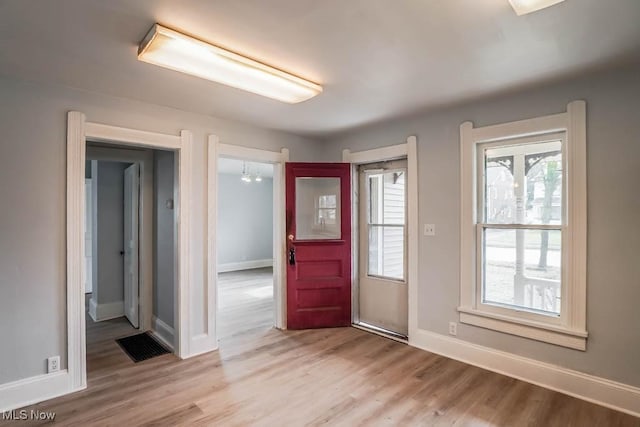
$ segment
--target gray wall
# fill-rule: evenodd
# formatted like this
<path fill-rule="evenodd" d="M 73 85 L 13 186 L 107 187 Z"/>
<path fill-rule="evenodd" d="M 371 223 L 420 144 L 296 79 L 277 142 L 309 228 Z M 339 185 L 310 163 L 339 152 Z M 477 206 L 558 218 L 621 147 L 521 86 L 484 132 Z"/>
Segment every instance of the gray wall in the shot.
<path fill-rule="evenodd" d="M 218 232 L 217 237 L 218 265 L 245 261 L 271 259 L 273 258 L 273 179 L 264 177 L 261 182 L 254 182 L 248 183 L 241 181 L 240 176 L 231 174 L 218 174 Z"/>
<path fill-rule="evenodd" d="M 372 126 L 315 145 L 313 140 L 231 121 L 57 86 L 36 84 L 0 78 L 0 130 L 0 199 L 3 203 L 0 215 L 0 324 L 17 326 L 0 328 L 0 346 L 0 384 L 45 373 L 48 356 L 61 355 L 61 368 L 66 368 L 66 258 L 65 254 L 66 176 L 66 111 L 83 111 L 90 121 L 159 132 L 177 134 L 181 128 L 194 131 L 194 164 L 190 171 L 194 186 L 191 221 L 194 229 L 189 244 L 193 255 L 192 282 L 204 284 L 206 269 L 206 134 L 215 133 L 225 143 L 276 150 L 289 147 L 292 161 L 340 160 L 341 148 L 358 150 L 398 143 L 413 134 L 418 135 L 420 223 L 436 223 L 438 236 L 420 238 L 419 327 L 446 335 L 448 321 L 456 320 L 459 295 L 459 124 L 468 119 L 480 126 L 564 111 L 569 100 L 584 99 L 588 102 L 588 329 L 590 333 L 587 352 L 580 352 L 465 325 L 459 325 L 457 338 L 634 385 L 640 387 L 639 280 L 640 228 L 637 223 L 640 204 L 636 188 L 640 180 L 640 69 L 636 68 L 576 79 L 569 82 Z M 196 286 L 194 299 L 202 299 L 202 287 Z M 194 324 L 195 334 L 204 326 Z"/>
<path fill-rule="evenodd" d="M 462 324 L 457 328 L 459 339 L 574 369 L 636 386 L 640 386 L 640 250 L 640 199 L 638 189 L 640 182 L 640 67 L 633 68 L 583 77 L 566 83 L 550 85 L 529 91 L 371 126 L 330 139 L 323 151 L 326 160 L 339 161 L 343 147 L 354 151 L 401 143 L 410 135 L 418 135 L 419 223 L 436 223 L 437 236 L 419 238 L 419 328 L 446 335 L 448 322 L 458 320 L 456 308 L 459 302 L 459 227 L 460 191 L 459 124 L 469 120 L 480 126 L 534 117 L 564 111 L 568 102 L 579 99 L 587 100 L 588 208 L 588 348 L 586 353 Z"/>
<path fill-rule="evenodd" d="M 106 161 L 97 161 L 97 172 L 93 178 L 92 184 L 97 191 L 94 196 L 96 200 L 94 215 L 93 251 L 92 253 L 94 285 L 92 298 L 99 304 L 123 301 L 124 297 L 124 259 L 120 252 L 124 250 L 124 170 L 131 164 L 127 163 Z"/>
<path fill-rule="evenodd" d="M 0 78 L 0 130 L 0 189 L 2 205 L 0 216 L 0 325 L 15 325 L 0 328 L 0 342 L 9 344 L 0 346 L 0 384 L 45 373 L 47 356 L 61 355 L 61 368 L 66 368 L 66 197 L 66 132 L 67 112 L 71 110 L 83 111 L 89 121 L 151 131 L 178 134 L 181 129 L 190 129 L 194 134 L 193 161 L 190 171 L 193 187 L 191 224 L 193 229 L 189 241 L 192 258 L 193 301 L 202 301 L 202 284 L 206 282 L 206 138 L 209 133 L 217 134 L 223 143 L 262 148 L 277 151 L 284 147 L 289 148 L 292 161 L 312 161 L 318 157 L 320 149 L 310 139 L 204 115 L 57 86 Z M 194 335 L 204 331 L 204 324 L 193 324 Z M 196 306 L 194 315 L 201 319 L 202 306 Z M 24 173 L 26 163 L 30 173 Z"/>
<path fill-rule="evenodd" d="M 175 157 L 174 152 L 154 150 L 154 214 L 155 218 L 154 225 L 155 230 L 153 302 L 153 314 L 169 326 L 174 327 L 174 302 L 175 298 L 174 275 L 174 237 L 175 225 L 174 216 L 175 210 L 167 207 L 167 200 L 174 200 L 174 165 Z"/>

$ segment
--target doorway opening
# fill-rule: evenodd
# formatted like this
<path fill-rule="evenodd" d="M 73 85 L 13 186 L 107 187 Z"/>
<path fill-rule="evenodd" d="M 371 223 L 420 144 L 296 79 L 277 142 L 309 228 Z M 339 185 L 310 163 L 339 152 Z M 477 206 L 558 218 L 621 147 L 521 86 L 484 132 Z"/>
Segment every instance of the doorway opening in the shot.
<path fill-rule="evenodd" d="M 283 148 L 278 152 L 221 143 L 216 135 L 209 135 L 208 142 L 208 199 L 207 203 L 208 217 L 207 255 L 208 259 L 207 282 L 213 285 L 208 294 L 211 306 L 215 308 L 213 319 L 215 323 L 211 326 L 216 332 L 216 345 L 220 336 L 220 312 L 217 301 L 219 296 L 218 263 L 218 241 L 219 208 L 218 197 L 220 186 L 218 172 L 218 163 L 220 159 L 234 159 L 243 162 L 263 163 L 271 165 L 273 171 L 272 190 L 272 221 L 271 225 L 273 240 L 272 246 L 273 266 L 273 308 L 274 312 L 273 325 L 279 329 L 286 329 L 286 293 L 285 280 L 286 276 L 285 257 L 285 188 L 284 184 L 285 170 L 285 164 L 289 159 L 289 151 Z"/>
<path fill-rule="evenodd" d="M 176 190 L 175 157 L 174 151 L 126 147 L 113 144 L 95 143 L 89 141 L 86 146 L 85 179 L 85 247 L 86 357 L 89 377 L 95 379 L 132 362 L 117 343 L 118 339 L 148 332 L 160 346 L 172 352 L 175 347 L 175 324 L 177 285 L 175 267 L 177 256 L 176 240 L 177 220 L 174 208 Z"/>
<path fill-rule="evenodd" d="M 175 355 L 184 358 L 215 349 L 215 336 L 213 327 L 215 310 L 212 297 L 202 300 L 203 310 L 197 313 L 189 310 L 191 277 L 188 268 L 191 259 L 188 243 L 190 232 L 190 204 L 192 188 L 190 172 L 191 168 L 193 135 L 189 130 L 183 130 L 177 135 L 150 132 L 87 121 L 85 115 L 78 111 L 70 111 L 67 115 L 66 232 L 67 284 L 66 288 L 67 318 L 67 368 L 64 377 L 64 392 L 73 392 L 87 388 L 87 376 L 85 302 L 84 279 L 86 271 L 85 235 L 85 174 L 87 141 L 111 147 L 118 145 L 130 148 L 147 148 L 172 151 L 175 156 L 174 186 L 176 205 L 175 242 L 176 254 L 174 261 L 177 293 L 175 317 Z M 150 285 L 154 267 L 148 262 L 149 257 L 141 257 L 147 260 L 142 271 L 140 300 L 149 301 L 151 297 Z M 152 232 L 146 229 L 151 225 L 151 221 L 145 221 L 142 227 L 140 250 L 148 254 L 152 252 L 153 246 Z M 151 318 L 150 305 L 142 302 L 141 329 L 150 329 Z M 153 185 L 151 176 L 143 171 L 150 170 L 143 165 L 142 200 L 146 201 L 153 193 L 144 190 L 147 185 Z M 195 333 L 189 327 L 197 314 L 207 321 L 205 330 Z M 148 215 L 151 210 L 142 210 Z M 153 203 L 147 200 L 147 207 Z"/>
<path fill-rule="evenodd" d="M 273 164 L 219 157 L 217 167 L 217 278 L 218 338 L 222 344 L 226 339 L 242 334 L 258 332 L 270 329 L 275 325 L 274 274 L 274 190 L 274 168 Z"/>

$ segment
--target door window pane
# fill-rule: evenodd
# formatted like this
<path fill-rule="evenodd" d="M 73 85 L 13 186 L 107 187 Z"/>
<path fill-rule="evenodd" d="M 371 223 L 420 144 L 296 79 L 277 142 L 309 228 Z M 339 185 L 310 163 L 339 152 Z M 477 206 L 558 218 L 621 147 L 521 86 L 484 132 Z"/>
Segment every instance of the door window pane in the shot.
<path fill-rule="evenodd" d="M 406 173 L 403 171 L 396 171 L 370 175 L 368 177 L 369 201 L 369 224 L 390 224 L 405 225 L 405 183 Z"/>
<path fill-rule="evenodd" d="M 561 230 L 509 229 L 496 229 L 486 228 L 484 232 L 483 245 L 483 302 L 509 306 L 560 315 L 561 283 Z"/>
<path fill-rule="evenodd" d="M 340 178 L 333 178 L 297 177 L 296 182 L 296 239 L 303 240 L 341 239 L 340 219 Z"/>
<path fill-rule="evenodd" d="M 562 183 L 563 179 L 561 141 L 551 141 L 507 146 L 485 149 L 484 174 L 485 223 L 492 224 L 562 224 Z"/>
<path fill-rule="evenodd" d="M 406 174 L 404 170 L 396 170 L 367 175 L 368 205 L 368 262 L 367 271 L 368 275 L 400 280 L 404 280 L 405 236 L 405 184 Z"/>
<path fill-rule="evenodd" d="M 369 225 L 369 240 L 368 275 L 390 278 L 400 280 L 404 280 L 404 249 L 405 245 L 404 226 L 381 226 Z"/>

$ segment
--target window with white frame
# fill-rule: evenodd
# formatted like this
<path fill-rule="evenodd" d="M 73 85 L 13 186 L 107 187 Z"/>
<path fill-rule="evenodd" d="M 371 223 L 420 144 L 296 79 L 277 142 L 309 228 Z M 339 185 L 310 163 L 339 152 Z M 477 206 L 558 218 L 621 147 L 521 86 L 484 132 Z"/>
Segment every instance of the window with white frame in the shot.
<path fill-rule="evenodd" d="M 461 303 L 459 309 L 461 322 L 582 350 L 586 348 L 586 178 L 585 104 L 581 100 L 570 104 L 566 113 L 475 129 L 470 122 L 461 125 L 462 178 Z"/>

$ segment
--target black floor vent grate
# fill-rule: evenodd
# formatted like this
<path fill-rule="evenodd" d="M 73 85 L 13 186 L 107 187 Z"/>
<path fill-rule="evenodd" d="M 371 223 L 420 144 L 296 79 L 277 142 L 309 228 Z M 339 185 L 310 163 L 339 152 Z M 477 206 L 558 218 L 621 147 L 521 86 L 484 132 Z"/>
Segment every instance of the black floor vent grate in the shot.
<path fill-rule="evenodd" d="M 171 352 L 151 336 L 147 332 L 115 340 L 132 360 L 137 363 L 154 357 L 170 353 Z"/>

